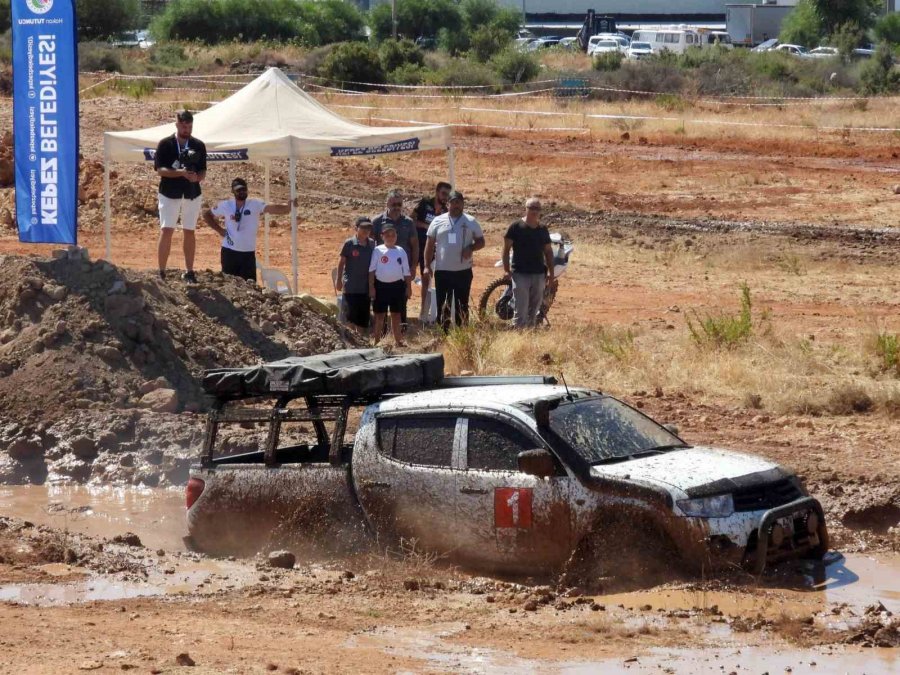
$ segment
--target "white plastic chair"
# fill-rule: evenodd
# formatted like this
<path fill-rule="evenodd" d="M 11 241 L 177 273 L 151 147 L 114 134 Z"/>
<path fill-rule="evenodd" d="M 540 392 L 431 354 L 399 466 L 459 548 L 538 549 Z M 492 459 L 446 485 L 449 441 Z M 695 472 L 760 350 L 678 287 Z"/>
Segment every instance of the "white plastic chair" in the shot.
<path fill-rule="evenodd" d="M 257 263 L 256 267 L 260 272 L 262 283 L 265 287 L 284 295 L 292 295 L 292 290 L 289 281 L 285 274 L 274 268 L 266 268 Z"/>

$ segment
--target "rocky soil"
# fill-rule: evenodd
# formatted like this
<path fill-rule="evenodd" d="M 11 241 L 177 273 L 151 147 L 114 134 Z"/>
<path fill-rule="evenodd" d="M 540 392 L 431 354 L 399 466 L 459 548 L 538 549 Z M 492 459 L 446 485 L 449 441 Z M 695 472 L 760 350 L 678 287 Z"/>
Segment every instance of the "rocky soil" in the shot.
<path fill-rule="evenodd" d="M 77 251 L 60 251 L 53 260 L 10 256 L 0 257 L 0 483 L 61 481 L 134 483 L 152 486 L 184 483 L 190 461 L 197 455 L 203 427 L 201 414 L 208 406 L 199 385 L 199 377 L 206 368 L 243 365 L 341 348 L 346 344 L 332 318 L 314 312 L 299 300 L 291 300 L 238 279 L 210 272 L 200 273 L 200 284 L 191 285 L 86 259 Z"/>

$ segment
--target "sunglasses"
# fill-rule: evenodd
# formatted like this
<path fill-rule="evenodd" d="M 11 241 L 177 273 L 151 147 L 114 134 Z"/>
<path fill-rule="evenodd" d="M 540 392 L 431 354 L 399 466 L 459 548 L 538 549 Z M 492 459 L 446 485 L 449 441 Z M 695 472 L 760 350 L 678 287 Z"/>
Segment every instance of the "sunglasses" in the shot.
<path fill-rule="evenodd" d="M 540 207 L 531 206 L 526 209 L 530 211 L 534 211 L 541 212 L 542 210 L 542 208 Z"/>

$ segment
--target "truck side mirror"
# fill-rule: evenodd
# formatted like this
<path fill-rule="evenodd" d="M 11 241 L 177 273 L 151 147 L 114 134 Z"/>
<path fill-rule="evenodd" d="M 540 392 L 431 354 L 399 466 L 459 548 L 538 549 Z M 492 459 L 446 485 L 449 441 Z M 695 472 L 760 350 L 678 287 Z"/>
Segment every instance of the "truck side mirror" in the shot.
<path fill-rule="evenodd" d="M 556 475 L 557 471 L 556 463 L 552 454 L 545 449 L 534 449 L 520 452 L 517 457 L 518 470 L 523 473 L 543 478 Z"/>

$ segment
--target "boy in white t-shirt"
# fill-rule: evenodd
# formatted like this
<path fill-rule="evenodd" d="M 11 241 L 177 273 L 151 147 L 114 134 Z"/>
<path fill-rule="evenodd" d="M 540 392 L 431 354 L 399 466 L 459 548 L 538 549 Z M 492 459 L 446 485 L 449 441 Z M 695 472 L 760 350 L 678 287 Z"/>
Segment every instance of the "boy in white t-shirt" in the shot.
<path fill-rule="evenodd" d="M 402 340 L 401 327 L 401 313 L 406 302 L 411 296 L 411 276 L 408 257 L 404 249 L 397 245 L 397 234 L 394 224 L 385 220 L 381 232 L 384 243 L 374 248 L 369 268 L 369 295 L 374 299 L 373 306 L 375 321 L 373 336 L 376 344 L 382 335 L 386 313 L 390 309 L 391 317 L 391 330 L 397 346 L 405 346 Z"/>
<path fill-rule="evenodd" d="M 291 212 L 292 205 L 297 207 L 297 198 L 291 203 L 281 205 L 267 204 L 261 200 L 248 198 L 248 189 L 246 181 L 242 178 L 235 178 L 230 187 L 235 198 L 221 201 L 214 207 L 204 212 L 204 222 L 223 237 L 220 259 L 223 273 L 240 277 L 249 280 L 256 280 L 256 246 L 260 214 L 286 215 Z M 224 228 L 218 223 L 218 218 L 224 219 Z"/>

